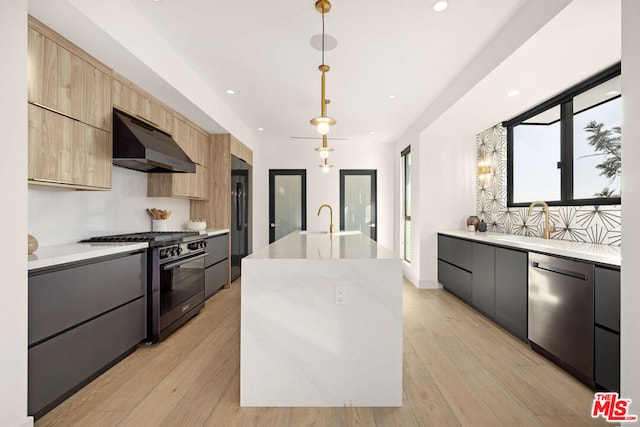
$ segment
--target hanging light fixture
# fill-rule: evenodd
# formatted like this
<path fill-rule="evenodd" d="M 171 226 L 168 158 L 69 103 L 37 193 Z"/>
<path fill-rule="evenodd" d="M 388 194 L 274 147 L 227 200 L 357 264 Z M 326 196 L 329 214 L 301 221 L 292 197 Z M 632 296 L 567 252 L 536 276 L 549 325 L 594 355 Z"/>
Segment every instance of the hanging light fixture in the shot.
<path fill-rule="evenodd" d="M 315 149 L 319 154 L 322 159 L 327 159 L 330 153 L 333 149 L 327 146 L 327 136 L 323 134 L 323 142 L 322 147 L 319 147 Z"/>
<path fill-rule="evenodd" d="M 335 124 L 336 120 L 327 116 L 327 106 L 331 101 L 325 97 L 325 74 L 331 70 L 329 66 L 325 64 L 324 58 L 325 48 L 325 34 L 324 15 L 329 12 L 331 8 L 331 4 L 329 0 L 317 0 L 315 3 L 315 8 L 322 16 L 322 37 L 321 42 L 322 62 L 319 68 L 321 75 L 321 115 L 310 120 L 310 122 L 322 136 L 323 143 L 321 147 L 315 149 L 323 160 L 323 164 L 319 165 L 324 173 L 329 173 L 332 166 L 328 162 L 328 157 L 332 149 L 328 147 L 327 140 L 327 135 L 331 126 Z"/>
<path fill-rule="evenodd" d="M 326 115 L 326 106 L 330 102 L 325 96 L 325 74 L 330 71 L 330 67 L 324 63 L 325 43 L 325 38 L 324 15 L 330 11 L 331 7 L 329 0 L 317 0 L 315 4 L 316 9 L 322 16 L 322 63 L 319 67 L 321 74 L 321 115 L 310 120 L 310 123 L 315 126 L 318 132 L 322 135 L 326 135 L 329 131 L 331 126 L 335 124 L 336 120 Z"/>

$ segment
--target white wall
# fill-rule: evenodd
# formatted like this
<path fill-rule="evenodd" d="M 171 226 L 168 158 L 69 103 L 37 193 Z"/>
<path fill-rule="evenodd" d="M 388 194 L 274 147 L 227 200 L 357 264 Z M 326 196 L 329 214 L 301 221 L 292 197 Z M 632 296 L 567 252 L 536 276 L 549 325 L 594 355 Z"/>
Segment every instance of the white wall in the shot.
<path fill-rule="evenodd" d="M 437 275 L 437 230 L 460 229 L 465 228 L 467 216 L 475 213 L 475 135 L 471 132 L 453 128 L 437 129 L 433 127 L 420 135 L 421 193 L 420 205 L 421 217 L 420 244 L 421 248 L 420 269 L 420 280 L 418 284 L 419 288 L 438 288 Z"/>
<path fill-rule="evenodd" d="M 637 364 L 640 359 L 640 336 L 638 329 L 640 322 L 640 313 L 637 308 L 640 300 L 640 287 L 637 280 L 640 275 L 640 265 L 637 261 L 640 257 L 640 226 L 638 222 L 640 215 L 640 146 L 637 142 L 640 138 L 640 79 L 640 50 L 640 3 L 636 0 L 622 0 L 622 82 L 623 104 L 623 170 L 622 183 L 623 191 L 622 212 L 623 224 L 622 251 L 621 318 L 621 397 L 633 399 L 630 413 L 640 415 L 640 371 Z"/>
<path fill-rule="evenodd" d="M 32 426 L 34 421 L 27 414 L 27 218 L 27 108 L 26 104 L 27 82 L 27 0 L 0 1 L 0 50 L 3 55 L 3 77 L 0 81 L 0 116 L 2 120 L 2 155 L 0 159 L 0 190 L 3 202 L 0 212 L 0 222 L 3 226 L 5 244 L 0 246 L 0 258 L 2 262 L 2 279 L 0 283 L 4 302 L 0 315 L 0 344 L 0 426 Z"/>
<path fill-rule="evenodd" d="M 145 209 L 154 207 L 172 212 L 167 224 L 169 230 L 184 230 L 189 220 L 189 201 L 185 199 L 158 197 L 147 197 L 147 174 L 114 166 L 112 172 L 112 191 L 78 191 L 32 186 L 28 190 L 29 224 L 29 233 L 35 236 L 42 246 L 76 242 L 84 238 L 101 235 L 145 231 L 151 230 L 151 218 Z"/>
<path fill-rule="evenodd" d="M 330 163 L 334 166 L 329 174 L 324 174 L 319 167 L 321 160 L 313 148 L 321 145 L 321 141 L 292 140 L 288 141 L 265 141 L 260 142 L 260 151 L 254 153 L 254 166 L 253 170 L 254 192 L 253 216 L 254 232 L 254 251 L 268 244 L 268 233 L 269 229 L 268 208 L 269 185 L 268 180 L 269 169 L 307 169 L 307 230 L 321 230 L 328 229 L 329 220 L 325 211 L 318 218 L 317 213 L 320 204 L 329 203 L 334 208 L 334 225 L 337 229 L 339 225 L 339 169 L 377 169 L 377 241 L 392 251 L 394 247 L 394 158 L 393 145 L 360 143 L 345 141 L 329 142 L 329 146 L 334 149 L 330 157 Z"/>

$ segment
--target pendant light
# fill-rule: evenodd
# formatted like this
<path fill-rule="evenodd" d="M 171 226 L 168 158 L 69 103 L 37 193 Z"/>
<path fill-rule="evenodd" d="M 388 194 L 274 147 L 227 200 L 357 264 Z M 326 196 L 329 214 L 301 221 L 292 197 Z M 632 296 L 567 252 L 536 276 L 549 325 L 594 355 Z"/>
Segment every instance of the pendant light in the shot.
<path fill-rule="evenodd" d="M 325 48 L 325 34 L 324 15 L 329 12 L 331 8 L 331 4 L 329 0 L 317 0 L 315 3 L 315 8 L 322 16 L 322 44 L 321 48 L 322 54 L 322 64 L 318 67 L 321 73 L 321 115 L 310 120 L 310 123 L 315 126 L 318 133 L 322 135 L 323 141 L 322 147 L 314 149 L 319 153 L 320 157 L 324 160 L 321 166 L 323 173 L 328 173 L 332 165 L 328 165 L 328 157 L 332 149 L 327 146 L 327 135 L 330 130 L 330 127 L 336 123 L 336 120 L 327 116 L 327 106 L 330 102 L 325 95 L 325 74 L 331 70 L 329 66 L 325 64 L 324 58 Z"/>

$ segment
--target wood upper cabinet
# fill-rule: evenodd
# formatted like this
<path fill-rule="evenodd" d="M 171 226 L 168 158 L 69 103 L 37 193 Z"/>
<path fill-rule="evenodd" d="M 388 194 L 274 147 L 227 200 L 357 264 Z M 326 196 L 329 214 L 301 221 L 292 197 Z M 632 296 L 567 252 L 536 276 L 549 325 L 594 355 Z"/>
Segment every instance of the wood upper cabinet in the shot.
<path fill-rule="evenodd" d="M 147 195 L 150 197 L 170 197 L 185 198 L 197 200 L 204 200 L 208 199 L 208 191 L 206 185 L 210 171 L 206 167 L 196 164 L 196 173 L 156 173 L 148 174 L 148 188 Z"/>
<path fill-rule="evenodd" d="M 29 27 L 28 34 L 28 80 L 29 84 L 28 93 L 28 101 L 46 107 L 58 112 L 80 120 L 82 115 L 84 90 L 84 61 L 74 54 L 33 29 Z"/>
<path fill-rule="evenodd" d="M 209 136 L 197 129 L 181 118 L 176 115 L 174 118 L 174 124 L 172 137 L 185 152 L 193 162 L 199 165 L 207 167 L 209 166 Z"/>
<path fill-rule="evenodd" d="M 111 100 L 112 94 L 112 78 L 104 72 L 88 63 L 84 63 L 84 80 L 85 88 L 82 106 L 82 121 L 105 131 L 111 132 L 112 112 L 112 104 Z"/>
<path fill-rule="evenodd" d="M 28 28 L 28 102 L 39 105 L 80 121 L 110 132 L 111 128 L 111 77 L 101 69 L 84 60 L 78 55 L 32 28 Z"/>
<path fill-rule="evenodd" d="M 144 93 L 122 77 L 117 76 L 113 80 L 112 100 L 113 105 L 126 112 L 137 117 L 170 134 L 173 132 L 173 128 L 174 122 L 173 113 L 170 109 L 166 108 L 157 101 Z"/>
<path fill-rule="evenodd" d="M 28 178 L 30 183 L 82 189 L 109 189 L 111 185 L 112 150 L 111 143 L 111 71 L 83 51 L 30 16 L 28 32 L 28 101 L 29 125 L 28 148 L 29 157 Z"/>
<path fill-rule="evenodd" d="M 28 140 L 28 179 L 33 183 L 47 185 L 68 186 L 74 188 L 97 189 L 109 189 L 111 185 L 111 165 L 112 151 L 110 134 L 106 132 L 49 110 L 32 104 L 28 104 L 29 125 Z"/>
<path fill-rule="evenodd" d="M 58 53 L 58 45 L 54 42 L 30 27 L 28 30 L 28 101 L 57 110 L 58 108 L 58 63 L 57 59 Z"/>
<path fill-rule="evenodd" d="M 148 178 L 148 187 L 147 196 L 152 197 L 172 197 L 187 198 L 197 200 L 206 200 L 210 197 L 207 185 L 209 181 L 209 137 L 202 131 L 198 129 L 186 119 L 176 114 L 174 118 L 172 137 L 187 155 L 196 165 L 196 170 L 194 174 L 186 173 L 150 174 Z"/>

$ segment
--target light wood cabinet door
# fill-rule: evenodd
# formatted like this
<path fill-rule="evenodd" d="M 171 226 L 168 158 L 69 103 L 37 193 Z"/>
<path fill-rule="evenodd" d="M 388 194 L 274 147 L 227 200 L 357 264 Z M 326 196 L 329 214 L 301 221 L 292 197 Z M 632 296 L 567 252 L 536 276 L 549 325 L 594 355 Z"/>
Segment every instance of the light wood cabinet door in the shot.
<path fill-rule="evenodd" d="M 57 57 L 58 69 L 58 81 L 57 86 L 58 92 L 57 97 L 58 104 L 57 111 L 74 118 L 81 120 L 83 115 L 84 83 L 84 61 L 77 56 L 66 49 L 58 46 L 58 53 Z"/>
<path fill-rule="evenodd" d="M 28 143 L 28 178 L 32 183 L 49 185 L 68 186 L 75 188 L 87 188 L 108 189 L 111 185 L 111 144 L 110 133 L 101 130 L 41 107 L 28 103 L 29 124 Z"/>
<path fill-rule="evenodd" d="M 84 63 L 84 79 L 85 87 L 83 101 L 83 110 L 82 121 L 105 131 L 111 132 L 112 110 L 112 77 L 88 63 Z"/>
<path fill-rule="evenodd" d="M 122 110 L 145 121 L 169 134 L 173 133 L 174 119 L 173 112 L 164 107 L 156 101 L 142 94 L 132 87 L 117 79 L 113 79 L 112 101 L 113 105 Z"/>
<path fill-rule="evenodd" d="M 208 175 L 208 168 L 196 164 L 196 173 L 151 173 L 148 177 L 148 189 L 147 193 L 148 197 L 171 197 L 204 200 L 208 199 L 208 192 L 206 188 L 206 184 Z"/>
<path fill-rule="evenodd" d="M 83 168 L 84 154 L 82 148 L 84 135 L 81 123 L 40 107 L 28 104 L 29 116 L 29 145 L 28 149 L 29 157 L 28 178 L 37 181 L 68 184 L 80 184 L 83 180 Z"/>
<path fill-rule="evenodd" d="M 56 43 L 29 27 L 28 32 L 28 101 L 54 109 L 58 109 L 57 94 L 58 75 L 57 66 L 57 61 L 58 47 Z"/>
<path fill-rule="evenodd" d="M 138 94 L 132 89 L 127 86 L 122 82 L 116 79 L 113 79 L 112 86 L 112 105 L 134 116 L 138 106 Z"/>
<path fill-rule="evenodd" d="M 184 121 L 179 118 L 174 116 L 174 120 L 172 137 L 180 147 L 187 155 L 191 160 L 195 162 L 195 160 L 191 154 L 192 143 L 190 133 L 190 127 Z"/>
<path fill-rule="evenodd" d="M 84 125 L 84 185 L 91 187 L 103 188 L 107 189 L 111 187 L 112 155 L 112 147 L 110 133 L 104 131 L 93 127 Z"/>

